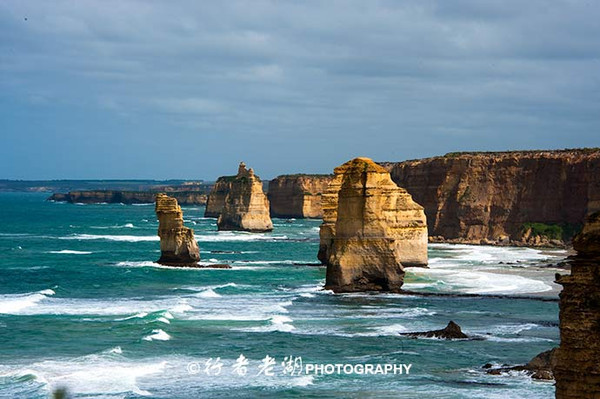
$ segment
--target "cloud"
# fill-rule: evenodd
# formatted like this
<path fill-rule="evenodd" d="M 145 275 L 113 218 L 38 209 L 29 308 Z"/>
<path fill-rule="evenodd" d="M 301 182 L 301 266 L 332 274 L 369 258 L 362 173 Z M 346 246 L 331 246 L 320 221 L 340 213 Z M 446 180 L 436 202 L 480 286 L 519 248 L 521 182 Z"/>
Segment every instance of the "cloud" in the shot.
<path fill-rule="evenodd" d="M 35 140 L 41 128 L 45 135 L 62 141 L 61 131 L 86 131 L 86 135 L 69 135 L 69 153 L 59 155 L 71 164 L 84 160 L 89 167 L 77 173 L 99 177 L 105 172 L 125 177 L 179 177 L 179 167 L 197 168 L 198 177 L 214 178 L 244 157 L 263 177 L 294 171 L 324 172 L 346 159 L 359 154 L 387 160 L 413 158 L 458 150 L 485 150 L 570 147 L 597 145 L 600 53 L 600 4 L 582 1 L 478 1 L 474 0 L 420 1 L 232 1 L 223 3 L 187 1 L 172 2 L 136 1 L 6 1 L 0 3 L 0 102 L 11 105 L 0 110 L 5 135 L 31 138 L 28 149 L 14 137 L 4 147 L 6 177 L 62 177 L 69 169 L 52 167 L 48 146 L 39 149 L 41 168 L 14 155 L 38 145 Z M 161 146 L 140 149 L 139 143 L 158 141 L 165 134 L 186 140 L 185 156 L 176 164 L 149 171 L 146 159 L 161 156 Z M 128 143 L 108 154 L 86 144 L 92 136 L 121 141 L 126 134 Z M 127 155 L 129 164 L 106 171 L 102 160 L 112 156 L 116 162 Z M 205 153 L 199 165 L 192 148 L 230 148 L 228 152 Z M 111 127 L 101 129 L 98 119 Z M 31 120 L 44 120 L 40 126 Z"/>

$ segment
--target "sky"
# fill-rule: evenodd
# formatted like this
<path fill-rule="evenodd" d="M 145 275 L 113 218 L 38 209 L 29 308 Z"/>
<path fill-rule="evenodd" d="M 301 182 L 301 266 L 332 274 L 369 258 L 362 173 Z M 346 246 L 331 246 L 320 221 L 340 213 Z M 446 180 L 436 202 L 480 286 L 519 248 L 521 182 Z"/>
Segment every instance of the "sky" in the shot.
<path fill-rule="evenodd" d="M 242 159 L 264 179 L 287 173 L 328 173 L 338 165 L 359 155 L 379 161 L 397 161 L 440 155 L 454 151 L 484 151 L 600 147 L 600 1 L 557 0 L 323 1 L 273 1 L 37 0 L 1 0 L 0 9 L 0 178 L 19 179 L 100 178 L 207 179 L 235 173 Z"/>

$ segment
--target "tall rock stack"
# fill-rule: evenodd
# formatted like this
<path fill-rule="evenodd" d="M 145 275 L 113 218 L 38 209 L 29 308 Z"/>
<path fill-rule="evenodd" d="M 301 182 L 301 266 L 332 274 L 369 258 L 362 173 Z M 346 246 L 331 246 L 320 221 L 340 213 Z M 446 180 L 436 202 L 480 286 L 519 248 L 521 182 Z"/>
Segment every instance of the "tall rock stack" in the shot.
<path fill-rule="evenodd" d="M 385 291 L 399 291 L 403 283 L 405 266 L 427 266 L 427 226 L 423 207 L 413 201 L 410 195 L 392 181 L 388 172 L 368 158 L 356 158 L 335 169 L 335 176 L 322 199 L 324 214 L 324 222 L 321 227 L 319 258 L 327 266 L 326 287 L 336 292 L 347 292 L 372 290 Z"/>
<path fill-rule="evenodd" d="M 222 211 L 217 220 L 217 226 L 219 230 L 232 230 L 256 232 L 267 232 L 273 230 L 273 226 L 269 212 L 269 202 L 262 188 L 262 182 L 259 177 L 255 175 L 253 169 L 246 169 L 246 165 L 242 162 L 239 166 L 238 173 L 233 180 L 231 179 L 229 188 Z"/>
<path fill-rule="evenodd" d="M 556 354 L 556 360 L 553 366 L 553 371 L 556 381 L 556 399 L 593 399 L 600 398 L 600 211 L 588 217 L 583 229 L 573 240 L 573 246 L 577 253 L 571 262 L 571 274 L 566 276 L 557 275 L 557 282 L 563 286 L 563 290 L 560 295 L 560 336 L 561 342 Z"/>
<path fill-rule="evenodd" d="M 157 194 L 155 211 L 159 222 L 158 234 L 160 238 L 161 257 L 157 262 L 164 265 L 177 266 L 195 266 L 200 259 L 199 248 L 194 236 L 193 230 L 183 225 L 183 213 L 176 199 L 163 194 Z"/>

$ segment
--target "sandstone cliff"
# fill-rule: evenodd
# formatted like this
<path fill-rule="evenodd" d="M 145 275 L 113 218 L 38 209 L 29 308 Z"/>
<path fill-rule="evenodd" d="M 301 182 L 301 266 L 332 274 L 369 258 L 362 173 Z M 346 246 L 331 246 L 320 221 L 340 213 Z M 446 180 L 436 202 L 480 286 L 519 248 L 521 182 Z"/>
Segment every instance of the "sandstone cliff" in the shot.
<path fill-rule="evenodd" d="M 553 366 L 553 371 L 556 381 L 556 399 L 585 399 L 600 398 L 600 212 L 596 212 L 589 217 L 582 232 L 574 238 L 573 242 L 577 255 L 571 259 L 571 274 L 567 276 L 557 275 L 557 283 L 563 285 L 563 290 L 560 295 L 560 345 L 556 353 L 556 360 Z"/>
<path fill-rule="evenodd" d="M 439 157 L 395 163 L 382 163 L 390 172 L 394 181 L 409 192 L 417 202 L 424 206 L 428 221 L 429 233 L 434 241 L 438 240 L 472 243 L 489 243 L 545 246 L 560 245 L 569 240 L 574 232 L 582 225 L 586 215 L 600 209 L 600 149 L 580 149 L 580 150 L 503 152 L 493 153 L 454 153 Z"/>
<path fill-rule="evenodd" d="M 161 264 L 175 266 L 196 266 L 200 259 L 198 246 L 195 240 L 193 230 L 183 225 L 183 213 L 176 199 L 163 194 L 157 194 L 155 211 L 159 222 L 158 234 L 160 238 L 161 257 L 157 262 Z"/>
<path fill-rule="evenodd" d="M 427 228 L 423 208 L 412 200 L 411 196 L 392 181 L 388 172 L 383 168 L 367 158 L 356 158 L 335 169 L 335 176 L 323 197 L 324 213 L 324 222 L 321 228 L 320 259 L 327 264 L 326 287 L 337 292 L 363 291 L 368 290 L 399 291 L 403 283 L 404 271 L 403 266 L 421 266 L 427 264 Z"/>
<path fill-rule="evenodd" d="M 235 180 L 236 176 L 223 176 L 218 178 L 215 184 L 212 188 L 208 196 L 204 217 L 218 218 L 221 213 L 223 209 L 225 204 L 225 200 L 230 190 L 232 181 Z"/>
<path fill-rule="evenodd" d="M 241 162 L 236 177 L 229 182 L 230 186 L 225 199 L 223 208 L 217 220 L 217 226 L 219 230 L 233 230 L 257 232 L 267 232 L 273 230 L 273 225 L 269 213 L 269 202 L 262 188 L 262 182 L 259 177 L 255 175 L 253 169 L 247 170 L 245 164 Z"/>
<path fill-rule="evenodd" d="M 60 193 L 55 193 L 47 199 L 50 201 L 63 201 L 71 203 L 82 203 L 86 204 L 101 203 L 117 203 L 130 204 L 155 203 L 157 193 L 149 191 L 126 191 L 104 190 L 98 190 L 96 191 L 72 191 L 66 194 Z M 175 191 L 168 194 L 176 198 L 181 205 L 205 205 L 207 200 L 207 195 L 196 191 Z"/>
<path fill-rule="evenodd" d="M 270 211 L 272 217 L 288 218 L 322 218 L 323 214 L 321 203 L 321 199 L 322 195 L 326 190 L 333 177 L 332 175 L 281 175 L 269 182 L 268 195 L 270 203 Z"/>

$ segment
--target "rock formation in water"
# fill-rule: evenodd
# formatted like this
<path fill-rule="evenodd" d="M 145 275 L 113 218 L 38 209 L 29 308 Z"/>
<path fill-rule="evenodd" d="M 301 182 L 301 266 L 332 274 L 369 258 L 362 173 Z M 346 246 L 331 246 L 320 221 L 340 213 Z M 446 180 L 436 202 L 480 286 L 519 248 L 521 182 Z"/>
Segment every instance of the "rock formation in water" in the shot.
<path fill-rule="evenodd" d="M 556 399 L 583 399 L 600 398 L 600 211 L 589 216 L 583 229 L 573 240 L 573 245 L 578 254 L 570 259 L 571 267 L 571 274 L 564 276 L 557 275 L 557 282 L 563 286 L 559 301 L 560 314 L 560 345 L 556 354 L 556 362 L 553 368 L 556 384 Z"/>
<path fill-rule="evenodd" d="M 204 217 L 218 218 L 223 210 L 225 203 L 226 198 L 231 188 L 231 182 L 236 179 L 236 176 L 222 176 L 217 179 L 215 184 L 212 188 L 208 196 Z"/>
<path fill-rule="evenodd" d="M 439 338 L 442 339 L 468 339 L 469 337 L 463 333 L 461 327 L 451 320 L 446 327 L 442 329 L 438 330 L 434 330 L 422 332 L 418 332 L 402 333 L 399 335 L 403 335 L 413 337 Z"/>
<path fill-rule="evenodd" d="M 146 203 L 150 204 L 155 202 L 157 193 L 149 191 L 129 191 L 107 190 L 96 190 L 94 191 L 72 191 L 66 194 L 60 193 L 55 193 L 47 199 L 50 201 L 56 201 L 74 203 L 94 204 L 103 203 L 143 204 Z M 201 192 L 195 191 L 173 191 L 168 194 L 177 199 L 180 205 L 205 205 L 207 201 L 207 195 Z"/>
<path fill-rule="evenodd" d="M 405 188 L 419 204 L 424 206 L 432 241 L 517 245 L 558 246 L 568 241 L 584 222 L 585 215 L 600 210 L 600 149 L 580 149 L 553 151 L 527 151 L 488 153 L 453 153 L 438 157 L 394 163 L 381 163 L 391 172 L 392 178 L 399 186 Z"/>
<path fill-rule="evenodd" d="M 300 174 L 298 175 L 285 175 L 279 176 L 269 182 L 268 194 L 271 216 L 282 218 L 322 218 L 323 214 L 321 202 L 322 195 L 326 190 L 333 177 L 332 175 L 308 175 Z"/>
<path fill-rule="evenodd" d="M 537 355 L 525 365 L 511 366 L 494 367 L 489 363 L 483 366 L 487 373 L 493 375 L 500 375 L 516 371 L 519 372 L 524 372 L 532 377 L 532 379 L 545 380 L 550 380 L 554 379 L 552 368 L 556 361 L 556 354 L 557 348 L 553 348 L 553 349 L 543 352 Z"/>
<path fill-rule="evenodd" d="M 193 230 L 183 225 L 183 213 L 176 199 L 163 194 L 157 194 L 155 211 L 159 222 L 158 234 L 160 238 L 161 257 L 157 262 L 164 265 L 177 266 L 197 266 L 197 262 L 200 260 L 198 244 L 195 239 Z"/>
<path fill-rule="evenodd" d="M 273 230 L 273 225 L 269 213 L 269 202 L 262 188 L 262 182 L 259 177 L 255 175 L 253 169 L 248 170 L 242 161 L 239 167 L 237 176 L 230 181 L 230 185 L 222 211 L 219 216 L 217 222 L 217 226 L 219 230 L 232 230 L 256 232 L 267 232 Z"/>
<path fill-rule="evenodd" d="M 364 291 L 368 290 L 399 291 L 404 278 L 404 266 L 427 266 L 427 227 L 423 208 L 412 200 L 411 196 L 392 181 L 388 172 L 368 158 L 356 158 L 335 169 L 335 176 L 323 197 L 324 221 L 320 230 L 321 239 L 319 253 L 319 259 L 327 265 L 326 288 L 339 292 Z"/>

